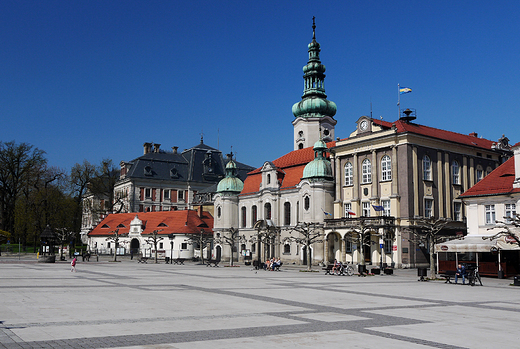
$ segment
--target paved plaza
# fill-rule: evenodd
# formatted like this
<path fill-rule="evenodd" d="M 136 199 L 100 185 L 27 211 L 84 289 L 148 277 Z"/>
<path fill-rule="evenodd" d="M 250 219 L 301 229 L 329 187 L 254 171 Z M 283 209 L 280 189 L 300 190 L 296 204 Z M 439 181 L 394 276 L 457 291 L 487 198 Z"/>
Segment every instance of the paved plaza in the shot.
<path fill-rule="evenodd" d="M 471 348 L 520 347 L 520 335 L 517 327 L 520 316 L 520 287 L 510 286 L 513 280 L 483 279 L 484 286 L 447 285 L 442 281 L 417 282 L 416 270 L 396 270 L 394 275 L 359 277 L 328 276 L 320 273 L 301 272 L 298 266 L 283 267 L 281 272 L 255 271 L 246 266 L 213 268 L 189 263 L 185 265 L 142 264 L 126 259 L 120 262 L 78 262 L 76 273 L 70 272 L 70 263 L 45 264 L 0 257 L 0 348 L 291 348 L 301 347 L 306 348 Z"/>

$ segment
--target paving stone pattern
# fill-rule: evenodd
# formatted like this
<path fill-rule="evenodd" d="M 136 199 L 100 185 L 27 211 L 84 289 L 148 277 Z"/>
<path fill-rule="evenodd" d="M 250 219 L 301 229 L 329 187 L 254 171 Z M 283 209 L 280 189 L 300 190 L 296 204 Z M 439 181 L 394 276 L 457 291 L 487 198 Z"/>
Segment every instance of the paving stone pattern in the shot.
<path fill-rule="evenodd" d="M 0 259 L 0 348 L 290 348 L 300 347 L 341 348 L 488 348 L 496 346 L 520 347 L 517 325 L 520 314 L 520 287 L 510 286 L 512 280 L 484 279 L 484 286 L 449 285 L 441 281 L 417 282 L 416 270 L 396 270 L 394 275 L 359 277 L 342 277 L 303 272 L 296 266 L 289 266 L 278 272 L 255 271 L 245 266 L 210 268 L 195 263 L 182 266 L 161 264 L 139 264 L 135 261 L 78 263 L 76 273 L 71 273 L 69 263 L 39 264 L 32 261 L 14 263 Z"/>

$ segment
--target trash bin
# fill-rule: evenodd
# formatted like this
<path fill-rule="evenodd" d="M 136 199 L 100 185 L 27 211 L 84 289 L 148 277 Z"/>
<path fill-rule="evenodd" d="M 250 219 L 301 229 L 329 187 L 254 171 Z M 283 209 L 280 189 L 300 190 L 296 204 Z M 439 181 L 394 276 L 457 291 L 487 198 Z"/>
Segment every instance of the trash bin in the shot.
<path fill-rule="evenodd" d="M 366 265 L 358 265 L 358 272 L 361 274 L 365 274 L 367 272 Z"/>
<path fill-rule="evenodd" d="M 498 279 L 504 279 L 504 272 L 503 270 L 499 270 L 498 273 Z"/>
<path fill-rule="evenodd" d="M 417 276 L 420 277 L 426 277 L 427 275 L 427 268 L 418 268 L 417 271 L 418 272 Z"/>
<path fill-rule="evenodd" d="M 372 274 L 376 275 L 380 275 L 381 273 L 380 269 L 378 268 L 375 268 L 371 269 Z"/>
<path fill-rule="evenodd" d="M 520 286 L 520 280 L 518 276 L 515 276 L 514 279 L 514 286 Z"/>

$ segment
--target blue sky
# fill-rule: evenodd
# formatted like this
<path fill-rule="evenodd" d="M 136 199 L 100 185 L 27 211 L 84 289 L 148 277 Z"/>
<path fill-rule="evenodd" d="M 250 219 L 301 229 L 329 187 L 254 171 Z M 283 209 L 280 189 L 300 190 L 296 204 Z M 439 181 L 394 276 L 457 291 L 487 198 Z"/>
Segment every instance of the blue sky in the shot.
<path fill-rule="evenodd" d="M 3 0 L 0 4 L 0 46 L 2 50 L 0 69 L 0 141 L 29 142 L 46 152 L 50 165 L 68 170 L 85 159 L 94 163 L 108 157 L 117 164 L 122 160 L 131 160 L 141 155 L 143 142 L 159 143 L 164 150 L 177 145 L 181 150 L 198 144 L 203 131 L 205 143 L 228 153 L 232 147 L 239 161 L 258 167 L 265 161 L 275 159 L 293 149 L 292 105 L 301 100 L 303 89 L 302 67 L 308 62 L 307 44 L 312 40 L 312 17 L 316 16 L 316 37 L 321 46 L 321 61 L 327 67 L 325 85 L 328 98 L 338 105 L 336 135 L 345 139 L 355 128 L 355 121 L 362 115 L 370 115 L 371 102 L 374 117 L 390 121 L 397 119 L 397 83 L 412 88 L 413 93 L 401 96 L 401 107 L 417 108 L 417 123 L 462 133 L 476 132 L 487 139 L 496 140 L 504 133 L 514 143 L 520 141 L 520 41 L 520 2 L 515 1 L 212 1 L 43 1 Z"/>

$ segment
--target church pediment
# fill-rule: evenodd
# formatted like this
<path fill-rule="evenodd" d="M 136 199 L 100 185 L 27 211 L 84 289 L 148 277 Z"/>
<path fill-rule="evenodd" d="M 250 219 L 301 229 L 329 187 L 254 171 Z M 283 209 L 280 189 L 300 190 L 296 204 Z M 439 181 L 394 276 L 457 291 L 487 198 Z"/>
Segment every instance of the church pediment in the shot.
<path fill-rule="evenodd" d="M 261 171 L 263 172 L 276 170 L 277 169 L 275 165 L 271 162 L 270 161 L 266 161 L 262 167 Z"/>

